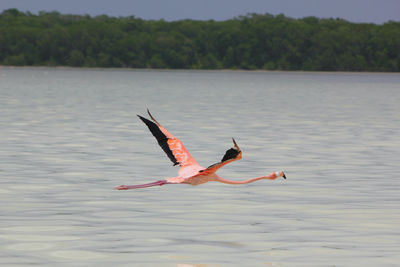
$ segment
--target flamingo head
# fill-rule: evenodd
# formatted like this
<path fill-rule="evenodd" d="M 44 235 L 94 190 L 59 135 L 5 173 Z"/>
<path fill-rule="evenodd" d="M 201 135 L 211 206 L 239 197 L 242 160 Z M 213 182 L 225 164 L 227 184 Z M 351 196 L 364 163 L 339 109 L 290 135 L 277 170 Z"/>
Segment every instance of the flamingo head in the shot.
<path fill-rule="evenodd" d="M 279 171 L 275 173 L 276 175 L 276 177 L 284 177 L 282 178 L 286 179 L 286 176 L 284 172 L 283 171 Z"/>

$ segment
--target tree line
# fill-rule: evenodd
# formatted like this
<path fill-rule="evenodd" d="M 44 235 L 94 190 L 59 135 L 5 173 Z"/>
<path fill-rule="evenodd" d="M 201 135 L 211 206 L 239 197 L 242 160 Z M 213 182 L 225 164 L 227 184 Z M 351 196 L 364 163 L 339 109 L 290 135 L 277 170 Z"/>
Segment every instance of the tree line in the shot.
<path fill-rule="evenodd" d="M 7 9 L 0 14 L 0 65 L 35 66 L 119 67 L 138 68 L 205 69 L 246 69 L 328 71 L 400 71 L 400 22 L 390 21 L 381 25 L 362 23 L 352 23 L 342 19 L 322 19 L 315 17 L 295 19 L 282 15 L 258 14 L 250 14 L 223 21 L 210 20 L 206 21 L 182 20 L 169 22 L 162 20 L 145 20 L 135 17 L 117 17 L 61 14 L 57 12 L 40 12 L 36 15 L 29 12 L 21 12 L 16 9 Z"/>

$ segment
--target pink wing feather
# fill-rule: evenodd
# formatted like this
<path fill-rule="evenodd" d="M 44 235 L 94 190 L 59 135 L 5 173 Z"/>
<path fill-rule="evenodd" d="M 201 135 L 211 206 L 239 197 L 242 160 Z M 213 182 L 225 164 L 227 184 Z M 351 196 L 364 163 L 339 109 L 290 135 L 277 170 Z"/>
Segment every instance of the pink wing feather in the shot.
<path fill-rule="evenodd" d="M 150 113 L 147 109 L 149 115 L 153 122 L 149 120 L 138 115 L 141 120 L 146 124 L 153 135 L 157 140 L 159 144 L 164 151 L 173 163 L 180 166 L 179 175 L 182 176 L 190 176 L 196 174 L 199 170 L 203 169 L 190 154 L 185 147 L 181 141 L 170 133 L 159 123 L 158 123 Z"/>

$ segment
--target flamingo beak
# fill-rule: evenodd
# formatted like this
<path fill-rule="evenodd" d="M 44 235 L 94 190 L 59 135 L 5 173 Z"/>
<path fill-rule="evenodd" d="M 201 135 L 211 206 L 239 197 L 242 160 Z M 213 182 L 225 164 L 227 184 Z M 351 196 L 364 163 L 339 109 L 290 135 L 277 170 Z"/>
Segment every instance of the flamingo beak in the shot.
<path fill-rule="evenodd" d="M 282 172 L 283 174 L 282 176 L 285 180 L 286 178 L 286 176 L 284 172 Z"/>

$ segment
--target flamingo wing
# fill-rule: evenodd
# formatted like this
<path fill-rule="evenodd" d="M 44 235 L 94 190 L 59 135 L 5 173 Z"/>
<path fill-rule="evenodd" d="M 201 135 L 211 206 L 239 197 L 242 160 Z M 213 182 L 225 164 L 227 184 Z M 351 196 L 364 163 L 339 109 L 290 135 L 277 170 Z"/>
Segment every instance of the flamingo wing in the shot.
<path fill-rule="evenodd" d="M 201 169 L 199 165 L 186 149 L 182 142 L 171 134 L 159 123 L 158 123 L 150 113 L 149 110 L 147 110 L 150 117 L 153 120 L 151 121 L 139 115 L 138 116 L 147 126 L 153 135 L 157 140 L 160 146 L 167 155 L 174 165 L 178 165 L 182 168 L 190 167 L 196 170 Z"/>
<path fill-rule="evenodd" d="M 221 161 L 212 165 L 211 165 L 205 169 L 199 171 L 199 175 L 206 175 L 214 173 L 219 169 L 225 165 L 234 161 L 239 160 L 242 158 L 242 152 L 233 138 L 232 138 L 234 145 L 234 147 L 227 150 Z"/>

